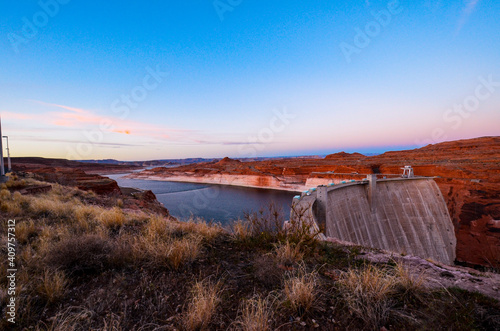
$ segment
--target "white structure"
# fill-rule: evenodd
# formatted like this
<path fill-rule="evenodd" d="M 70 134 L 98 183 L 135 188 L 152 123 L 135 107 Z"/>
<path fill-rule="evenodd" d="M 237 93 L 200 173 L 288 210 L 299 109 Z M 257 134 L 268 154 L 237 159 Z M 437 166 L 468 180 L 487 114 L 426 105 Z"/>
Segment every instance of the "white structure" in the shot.
<path fill-rule="evenodd" d="M 6 146 L 7 154 L 7 160 L 8 164 L 7 168 L 7 172 L 12 172 L 12 169 L 10 155 L 10 150 L 9 145 L 8 136 L 2 136 L 2 138 L 6 138 L 6 142 L 7 142 Z"/>
<path fill-rule="evenodd" d="M 405 166 L 404 168 L 400 168 L 403 170 L 403 174 L 402 177 L 405 178 L 410 178 L 414 177 L 414 172 L 412 166 Z"/>
<path fill-rule="evenodd" d="M 3 178 L 5 175 L 4 161 L 3 156 L 3 152 L 2 139 L 0 139 L 0 181 L 1 183 L 4 178 Z M 0 119 L 0 137 L 2 137 L 1 130 L 1 116 Z"/>

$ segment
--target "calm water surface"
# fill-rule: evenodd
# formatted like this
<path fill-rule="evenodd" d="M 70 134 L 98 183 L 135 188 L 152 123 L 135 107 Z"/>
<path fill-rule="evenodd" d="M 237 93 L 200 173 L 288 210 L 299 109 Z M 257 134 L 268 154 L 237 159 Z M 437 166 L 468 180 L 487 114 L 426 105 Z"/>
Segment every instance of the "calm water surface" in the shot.
<path fill-rule="evenodd" d="M 227 223 L 233 220 L 244 217 L 244 212 L 258 211 L 261 208 L 265 208 L 272 202 L 277 206 L 283 209 L 285 219 L 289 219 L 290 209 L 290 204 L 295 193 L 291 192 L 220 185 L 158 181 L 148 180 L 130 179 L 122 178 L 127 174 L 106 175 L 106 176 L 117 181 L 119 186 L 150 190 L 156 195 L 158 200 L 168 209 L 173 216 L 182 219 L 188 218 L 192 215 L 202 217 L 207 220 L 214 220 L 223 223 Z"/>

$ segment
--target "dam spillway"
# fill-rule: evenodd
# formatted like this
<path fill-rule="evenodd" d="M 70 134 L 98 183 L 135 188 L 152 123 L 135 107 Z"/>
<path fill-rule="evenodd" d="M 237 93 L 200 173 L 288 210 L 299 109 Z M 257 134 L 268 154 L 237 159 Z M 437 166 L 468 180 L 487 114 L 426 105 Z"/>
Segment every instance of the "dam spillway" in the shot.
<path fill-rule="evenodd" d="M 346 182 L 339 185 L 323 185 L 295 197 L 292 206 L 291 220 L 300 214 L 324 231 L 324 236 L 354 243 L 359 245 L 428 258 L 446 264 L 453 264 L 455 258 L 456 240 L 453 225 L 444 199 L 434 179 L 425 177 L 377 179 L 375 175 L 370 175 L 367 180 Z"/>

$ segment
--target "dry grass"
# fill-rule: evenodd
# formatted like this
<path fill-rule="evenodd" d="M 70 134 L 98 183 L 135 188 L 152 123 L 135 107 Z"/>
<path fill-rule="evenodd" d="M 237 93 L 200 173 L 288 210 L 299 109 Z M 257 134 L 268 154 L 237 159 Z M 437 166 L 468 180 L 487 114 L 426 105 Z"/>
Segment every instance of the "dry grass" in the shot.
<path fill-rule="evenodd" d="M 399 287 L 404 291 L 403 296 L 414 296 L 425 291 L 425 282 L 426 278 L 424 273 L 415 274 L 411 272 L 410 268 L 406 266 L 403 263 L 399 262 L 394 266 L 395 274 Z"/>
<path fill-rule="evenodd" d="M 170 243 L 170 249 L 168 253 L 168 259 L 170 263 L 174 269 L 178 269 L 182 264 L 192 262 L 197 258 L 200 253 L 201 249 L 201 241 L 200 237 L 196 236 L 188 236 L 190 237 L 183 238 L 179 240 L 175 240 Z"/>
<path fill-rule="evenodd" d="M 114 207 L 114 208 L 107 210 L 102 210 L 100 216 L 99 214 L 98 219 L 105 227 L 110 228 L 119 228 L 125 224 L 125 215 L 122 210 L 121 211 L 118 207 Z"/>
<path fill-rule="evenodd" d="M 372 328 L 380 328 L 386 320 L 393 305 L 391 298 L 398 284 L 398 278 L 389 274 L 382 270 L 370 265 L 360 270 L 351 269 L 341 274 L 340 278 L 337 283 L 340 292 L 351 314 L 364 321 L 366 326 Z"/>
<path fill-rule="evenodd" d="M 112 252 L 112 248 L 108 239 L 94 234 L 90 235 L 82 235 L 66 236 L 59 242 L 47 245 L 46 252 L 44 252 L 46 262 L 50 265 L 65 271 L 70 275 L 89 274 L 101 272 L 109 266 L 110 258 Z"/>
<path fill-rule="evenodd" d="M 38 217 L 46 217 L 50 218 L 54 220 L 61 219 L 72 219 L 73 213 L 73 203 L 69 202 L 63 202 L 60 200 L 49 195 L 48 197 L 32 197 L 29 201 L 29 207 L 31 212 Z"/>
<path fill-rule="evenodd" d="M 207 330 L 212 319 L 216 312 L 217 306 L 221 300 L 220 297 L 221 287 L 220 283 L 214 283 L 205 280 L 205 281 L 196 282 L 191 291 L 191 297 L 188 303 L 186 312 L 185 312 L 183 321 L 184 327 L 188 330 Z"/>
<path fill-rule="evenodd" d="M 168 219 L 159 215 L 153 215 L 149 220 L 145 228 L 145 235 L 150 238 L 154 238 L 157 237 L 165 239 L 170 238 L 172 230 L 171 231 L 171 226 Z"/>
<path fill-rule="evenodd" d="M 95 314 L 94 312 L 84 307 L 68 307 L 68 308 L 59 312 L 51 319 L 51 323 L 48 325 L 42 324 L 44 326 L 38 325 L 35 330 L 40 331 L 68 331 L 83 330 L 82 325 L 87 321 L 91 319 Z"/>
<path fill-rule="evenodd" d="M 64 295 L 66 288 L 68 284 L 67 278 L 63 272 L 57 270 L 53 271 L 49 270 L 45 270 L 45 272 L 41 278 L 38 285 L 37 290 L 38 293 L 47 300 L 48 303 L 53 303 L 60 299 Z"/>
<path fill-rule="evenodd" d="M 240 309 L 239 315 L 234 325 L 237 330 L 252 331 L 264 331 L 271 330 L 271 322 L 273 310 L 269 298 L 262 298 L 257 296 L 245 301 Z"/>
<path fill-rule="evenodd" d="M 35 223 L 32 220 L 19 222 L 16 225 L 16 238 L 18 242 L 22 244 L 26 244 L 29 240 L 31 238 L 37 235 L 38 232 Z"/>
<path fill-rule="evenodd" d="M 160 266 L 168 265 L 175 269 L 177 269 L 186 263 L 192 262 L 197 258 L 201 251 L 202 245 L 201 237 L 197 235 L 189 235 L 179 239 L 169 237 L 167 238 L 163 238 L 157 235 L 149 235 L 136 238 L 131 245 L 132 253 L 137 260 L 145 260 L 150 261 L 150 265 L 159 267 Z"/>
<path fill-rule="evenodd" d="M 286 266 L 290 266 L 302 260 L 304 256 L 304 254 L 301 250 L 300 244 L 292 244 L 287 240 L 285 244 L 277 245 L 275 247 L 275 252 L 276 258 L 278 263 Z"/>
<path fill-rule="evenodd" d="M 231 231 L 231 232 L 236 239 L 241 240 L 245 240 L 252 236 L 252 233 L 250 223 L 245 221 L 239 220 L 232 224 Z"/>
<path fill-rule="evenodd" d="M 11 194 L 9 190 L 5 189 L 1 189 L 0 192 L 0 200 L 6 201 L 4 200 L 10 200 L 11 198 Z"/>
<path fill-rule="evenodd" d="M 302 314 L 311 310 L 316 300 L 317 296 L 318 278 L 316 272 L 309 273 L 305 270 L 305 266 L 303 264 L 299 269 L 298 274 L 285 280 L 284 291 L 285 296 L 292 309 L 297 313 Z"/>
<path fill-rule="evenodd" d="M 199 218 L 192 218 L 187 222 L 180 222 L 177 224 L 178 228 L 184 231 L 189 232 L 196 233 L 200 235 L 207 240 L 210 241 L 225 231 L 223 229 L 218 223 L 208 223 L 204 220 Z"/>

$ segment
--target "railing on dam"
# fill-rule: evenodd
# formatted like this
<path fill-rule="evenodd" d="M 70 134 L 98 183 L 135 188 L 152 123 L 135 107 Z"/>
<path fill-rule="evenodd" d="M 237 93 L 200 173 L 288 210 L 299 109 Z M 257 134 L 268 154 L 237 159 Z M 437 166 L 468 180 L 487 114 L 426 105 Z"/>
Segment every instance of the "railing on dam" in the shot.
<path fill-rule="evenodd" d="M 425 177 L 378 179 L 374 175 L 370 175 L 362 181 L 346 181 L 342 183 L 325 185 L 305 191 L 299 196 L 294 197 L 292 205 L 291 219 L 297 218 L 300 210 L 301 219 L 308 219 L 317 227 L 323 229 L 324 236 L 338 239 L 369 247 L 379 248 L 405 254 L 414 255 L 452 265 L 455 258 L 456 239 L 452 222 L 442 195 L 433 179 Z"/>

